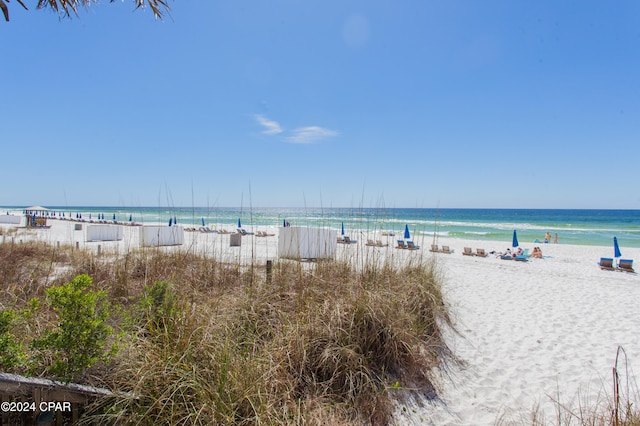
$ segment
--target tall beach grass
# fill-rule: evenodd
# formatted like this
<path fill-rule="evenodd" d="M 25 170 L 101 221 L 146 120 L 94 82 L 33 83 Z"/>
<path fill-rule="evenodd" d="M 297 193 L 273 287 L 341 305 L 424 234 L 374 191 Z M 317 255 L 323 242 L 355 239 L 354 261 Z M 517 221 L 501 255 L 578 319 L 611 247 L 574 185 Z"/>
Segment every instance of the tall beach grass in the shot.
<path fill-rule="evenodd" d="M 332 261 L 312 263 L 279 260 L 268 275 L 264 265 L 241 266 L 188 252 L 149 250 L 99 256 L 92 252 L 37 243 L 0 245 L 0 270 L 8 290 L 0 298 L 1 309 L 21 309 L 32 297 L 43 297 L 45 287 L 66 282 L 81 274 L 91 275 L 94 288 L 106 290 L 116 310 L 110 321 L 120 336 L 120 352 L 108 363 L 88 368 L 81 381 L 119 391 L 115 396 L 97 400 L 82 417 L 85 423 L 118 424 L 384 424 L 391 421 L 397 389 L 417 389 L 436 395 L 428 372 L 452 357 L 441 336 L 440 325 L 449 321 L 440 289 L 441 279 L 433 262 L 421 258 L 400 266 L 391 263 L 366 262 L 355 268 L 351 262 Z M 19 333 L 26 345 L 52 318 L 44 311 Z M 27 371 L 16 366 L 16 373 Z"/>

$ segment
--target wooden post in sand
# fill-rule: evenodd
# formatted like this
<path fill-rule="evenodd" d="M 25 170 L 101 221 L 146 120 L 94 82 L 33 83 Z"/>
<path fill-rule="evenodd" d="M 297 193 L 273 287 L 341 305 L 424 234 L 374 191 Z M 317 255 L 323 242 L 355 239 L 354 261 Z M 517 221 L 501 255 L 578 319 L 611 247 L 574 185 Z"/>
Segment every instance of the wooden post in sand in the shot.
<path fill-rule="evenodd" d="M 267 284 L 271 284 L 272 270 L 272 260 L 267 260 L 266 265 L 266 282 Z"/>

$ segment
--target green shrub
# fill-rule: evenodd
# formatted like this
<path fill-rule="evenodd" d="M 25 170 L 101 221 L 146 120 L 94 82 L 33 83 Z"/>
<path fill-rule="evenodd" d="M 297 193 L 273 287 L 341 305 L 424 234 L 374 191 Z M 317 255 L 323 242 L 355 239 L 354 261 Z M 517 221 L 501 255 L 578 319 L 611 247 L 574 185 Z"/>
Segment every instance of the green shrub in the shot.
<path fill-rule="evenodd" d="M 91 291 L 92 279 L 87 275 L 79 275 L 69 282 L 59 286 L 52 286 L 46 290 L 47 301 L 57 316 L 58 323 L 57 327 L 46 329 L 42 335 L 33 340 L 32 347 L 39 352 L 39 358 L 47 360 L 46 371 L 59 379 L 69 381 L 74 379 L 87 368 L 93 365 L 100 360 L 106 360 L 115 354 L 117 348 L 114 343 L 109 351 L 105 351 L 108 339 L 113 332 L 107 321 L 110 315 L 110 306 L 106 299 L 106 291 Z"/>
<path fill-rule="evenodd" d="M 10 370 L 24 362 L 24 354 L 22 344 L 16 341 L 15 337 L 12 332 L 12 326 L 16 318 L 16 313 L 11 310 L 0 311 L 0 369 L 5 370 Z"/>

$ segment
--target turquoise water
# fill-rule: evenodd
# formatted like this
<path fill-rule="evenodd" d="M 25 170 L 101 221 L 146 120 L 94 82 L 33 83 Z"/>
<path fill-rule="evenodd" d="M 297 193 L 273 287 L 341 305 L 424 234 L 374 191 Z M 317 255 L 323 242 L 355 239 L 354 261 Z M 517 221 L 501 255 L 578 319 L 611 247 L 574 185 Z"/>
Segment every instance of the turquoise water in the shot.
<path fill-rule="evenodd" d="M 168 223 L 170 218 L 176 217 L 178 224 L 186 226 L 200 226 L 203 218 L 207 225 L 235 229 L 239 218 L 243 227 L 262 226 L 279 227 L 286 220 L 293 226 L 319 226 L 340 229 L 343 222 L 346 235 L 361 230 L 372 232 L 377 231 L 394 231 L 397 235 L 401 235 L 407 223 L 412 234 L 447 236 L 468 239 L 511 241 L 513 230 L 517 230 L 519 241 L 531 242 L 536 239 L 543 240 L 545 233 L 558 234 L 559 243 L 586 245 L 611 245 L 613 236 L 617 237 L 621 246 L 640 248 L 640 210 L 571 210 L 549 209 L 452 209 L 390 208 L 386 209 L 366 208 L 202 208 L 115 207 L 45 206 L 57 214 L 64 212 L 65 216 L 81 214 L 84 219 L 96 219 L 98 214 L 104 214 L 105 219 L 112 219 L 115 213 L 117 221 L 128 221 L 130 217 L 139 223 Z M 21 207 L 2 207 L 0 211 L 21 211 Z"/>

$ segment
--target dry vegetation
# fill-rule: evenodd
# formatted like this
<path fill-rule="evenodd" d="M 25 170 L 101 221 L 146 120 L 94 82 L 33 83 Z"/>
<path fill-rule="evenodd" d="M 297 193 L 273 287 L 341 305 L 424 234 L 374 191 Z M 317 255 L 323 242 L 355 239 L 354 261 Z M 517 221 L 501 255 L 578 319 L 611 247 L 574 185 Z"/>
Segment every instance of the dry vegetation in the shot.
<path fill-rule="evenodd" d="M 0 309 L 22 310 L 33 297 L 43 298 L 46 287 L 67 282 L 82 273 L 93 277 L 93 288 L 107 291 L 113 308 L 110 324 L 118 332 L 120 351 L 109 363 L 96 364 L 81 375 L 80 381 L 128 393 L 99 401 L 86 412 L 85 420 L 105 424 L 384 424 L 390 421 L 395 390 L 413 388 L 436 395 L 428 377 L 430 369 L 452 358 L 441 338 L 439 324 L 448 320 L 440 291 L 439 278 L 432 264 L 422 261 L 399 268 L 388 265 L 366 266 L 358 271 L 338 261 L 305 264 L 289 261 L 278 261 L 268 280 L 264 266 L 242 267 L 184 253 L 149 250 L 113 257 L 38 244 L 0 244 L 0 276 L 4 278 Z M 29 322 L 16 325 L 25 344 L 52 320 L 49 312 L 41 310 Z M 13 372 L 39 371 L 26 363 L 14 367 Z"/>

